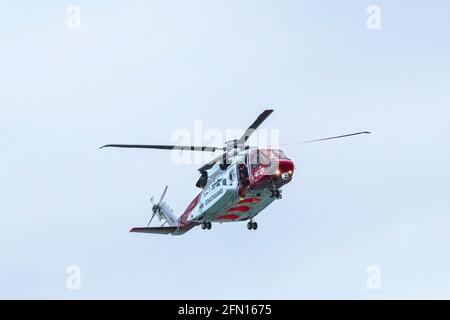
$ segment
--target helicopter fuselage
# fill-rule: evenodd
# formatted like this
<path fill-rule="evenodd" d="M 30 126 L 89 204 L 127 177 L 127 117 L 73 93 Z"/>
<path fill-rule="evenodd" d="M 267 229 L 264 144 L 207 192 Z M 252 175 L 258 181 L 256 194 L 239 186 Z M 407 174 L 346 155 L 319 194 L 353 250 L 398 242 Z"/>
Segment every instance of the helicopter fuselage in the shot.
<path fill-rule="evenodd" d="M 263 150 L 251 149 L 243 151 L 231 159 L 231 164 L 224 170 L 217 163 L 210 171 L 207 184 L 189 206 L 185 213 L 180 218 L 180 224 L 186 226 L 193 223 L 242 221 L 252 219 L 280 196 L 276 196 L 276 192 L 281 192 L 280 188 L 292 180 L 294 169 L 294 163 L 279 150 Z"/>

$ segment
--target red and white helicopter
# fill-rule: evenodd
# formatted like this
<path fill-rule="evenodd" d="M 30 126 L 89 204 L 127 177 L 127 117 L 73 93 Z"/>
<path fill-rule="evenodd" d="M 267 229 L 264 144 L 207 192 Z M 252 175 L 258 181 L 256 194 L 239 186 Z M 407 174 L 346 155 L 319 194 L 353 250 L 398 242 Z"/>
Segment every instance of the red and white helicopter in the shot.
<path fill-rule="evenodd" d="M 246 131 L 240 139 L 228 141 L 225 147 L 165 145 L 144 145 L 110 144 L 100 147 L 136 148 L 209 152 L 224 151 L 221 155 L 205 164 L 199 169 L 201 176 L 195 185 L 203 190 L 193 199 L 184 212 L 177 218 L 167 204 L 163 201 L 168 187 L 166 186 L 159 201 L 155 204 L 152 197 L 152 216 L 147 227 L 134 227 L 129 232 L 181 235 L 195 227 L 200 225 L 202 229 L 211 229 L 213 223 L 248 221 L 247 226 L 248 230 L 256 230 L 258 225 L 254 218 L 275 200 L 283 198 L 281 188 L 292 180 L 294 172 L 294 162 L 286 156 L 284 152 L 278 148 L 264 147 L 266 148 L 252 147 L 245 145 L 250 136 L 269 116 L 274 110 L 265 110 Z M 370 133 L 365 131 L 303 142 L 314 142 Z M 164 222 L 162 226 L 149 227 L 155 215 Z"/>

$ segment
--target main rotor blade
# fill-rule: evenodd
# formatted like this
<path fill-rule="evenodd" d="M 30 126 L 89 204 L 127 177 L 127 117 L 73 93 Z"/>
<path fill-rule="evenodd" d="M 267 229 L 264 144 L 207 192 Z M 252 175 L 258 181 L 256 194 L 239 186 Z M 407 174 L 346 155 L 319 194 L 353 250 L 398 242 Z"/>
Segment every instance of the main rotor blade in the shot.
<path fill-rule="evenodd" d="M 304 143 L 308 143 L 322 141 L 335 139 L 347 137 L 364 134 L 369 134 L 372 132 L 365 131 L 361 131 L 363 132 L 359 132 L 342 135 L 329 137 L 318 139 L 313 140 L 301 141 L 291 143 L 283 144 L 284 145 L 290 145 Z"/>
<path fill-rule="evenodd" d="M 258 117 L 253 124 L 251 124 L 242 137 L 238 140 L 237 141 L 237 145 L 240 146 L 244 145 L 244 144 L 248 139 L 264 121 L 270 116 L 273 111 L 274 110 L 269 109 L 262 112 Z"/>
<path fill-rule="evenodd" d="M 191 146 L 169 145 L 144 145 L 124 144 L 110 144 L 100 147 L 100 149 L 108 147 L 127 148 L 139 148 L 148 149 L 171 150 L 193 151 L 210 152 L 214 152 L 217 150 L 225 150 L 225 148 L 221 147 L 222 148 L 217 147 L 201 146 Z"/>

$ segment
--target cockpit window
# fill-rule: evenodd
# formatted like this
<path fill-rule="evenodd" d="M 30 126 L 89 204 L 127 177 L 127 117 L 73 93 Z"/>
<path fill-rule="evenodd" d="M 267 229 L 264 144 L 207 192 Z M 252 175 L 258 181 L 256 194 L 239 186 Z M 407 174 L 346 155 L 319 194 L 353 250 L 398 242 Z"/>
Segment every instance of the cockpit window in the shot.
<path fill-rule="evenodd" d="M 251 167 L 259 166 L 261 164 L 266 164 L 264 165 L 270 164 L 271 161 L 277 161 L 280 159 L 288 159 L 285 154 L 282 150 L 275 149 L 271 149 L 267 150 L 256 149 L 251 151 L 249 159 Z"/>
<path fill-rule="evenodd" d="M 270 158 L 267 154 L 267 153 L 263 151 L 259 151 L 259 163 L 266 164 L 270 163 Z"/>
<path fill-rule="evenodd" d="M 276 149 L 272 149 L 268 150 L 264 150 L 262 153 L 270 160 L 288 159 L 284 153 L 283 151 Z"/>
<path fill-rule="evenodd" d="M 261 164 L 268 164 L 270 163 L 270 159 L 269 158 L 265 152 L 261 150 L 254 150 L 251 152 L 250 159 L 250 165 L 254 167 L 257 166 L 259 166 Z"/>
<path fill-rule="evenodd" d="M 271 153 L 273 157 L 280 159 L 288 159 L 284 152 L 282 150 L 278 150 L 274 149 L 275 150 L 270 150 L 270 154 Z"/>

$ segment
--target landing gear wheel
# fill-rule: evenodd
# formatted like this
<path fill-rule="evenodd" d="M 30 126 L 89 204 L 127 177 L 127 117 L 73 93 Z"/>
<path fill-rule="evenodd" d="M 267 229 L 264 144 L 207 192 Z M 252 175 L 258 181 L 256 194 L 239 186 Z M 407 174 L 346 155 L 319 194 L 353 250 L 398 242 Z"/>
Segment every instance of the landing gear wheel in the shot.
<path fill-rule="evenodd" d="M 258 226 L 257 222 L 255 222 L 251 220 L 247 223 L 247 226 L 248 230 L 255 230 L 259 227 Z"/>
<path fill-rule="evenodd" d="M 209 231 L 212 227 L 212 223 L 211 222 L 207 222 L 206 225 L 206 227 Z"/>
<path fill-rule="evenodd" d="M 282 198 L 281 191 L 282 190 L 275 190 L 275 196 L 277 199 L 281 199 Z"/>
<path fill-rule="evenodd" d="M 202 224 L 201 222 L 201 227 L 204 231 L 206 228 L 206 223 L 204 222 Z"/>
<path fill-rule="evenodd" d="M 281 199 L 282 197 L 282 195 L 281 190 L 275 189 L 269 191 L 269 197 L 272 198 Z"/>

